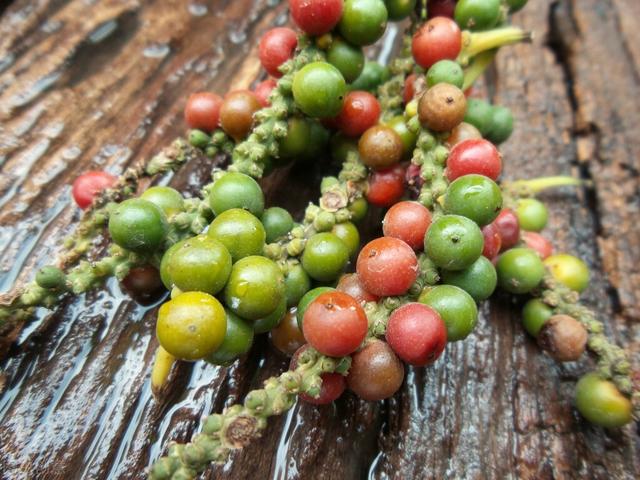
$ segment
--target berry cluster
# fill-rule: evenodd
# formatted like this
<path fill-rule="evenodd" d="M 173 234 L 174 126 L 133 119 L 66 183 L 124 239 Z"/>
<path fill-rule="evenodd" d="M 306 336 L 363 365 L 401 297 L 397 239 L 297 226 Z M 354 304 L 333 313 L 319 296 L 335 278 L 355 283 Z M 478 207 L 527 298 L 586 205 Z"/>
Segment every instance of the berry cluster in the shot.
<path fill-rule="evenodd" d="M 151 187 L 136 197 L 115 201 L 108 195 L 117 180 L 101 172 L 87 172 L 72 186 L 75 200 L 96 221 L 79 238 L 84 242 L 106 225 L 112 244 L 109 256 L 99 262 L 82 261 L 68 268 L 44 267 L 34 283 L 0 311 L 0 318 L 29 315 L 35 305 L 52 306 L 67 293 L 86 291 L 108 275 L 116 275 L 136 299 L 156 298 L 168 289 L 171 297 L 159 308 L 157 323 L 158 350 L 151 383 L 160 393 L 174 362 L 202 360 L 226 367 L 250 350 L 255 335 L 268 333 L 275 348 L 291 358 L 290 370 L 247 395 L 245 402 L 208 417 L 201 432 L 187 445 L 176 444 L 150 469 L 152 479 L 193 478 L 212 461 L 224 461 L 232 449 L 243 447 L 266 426 L 266 419 L 291 407 L 297 396 L 313 405 L 334 402 L 347 388 L 366 401 L 389 399 L 404 383 L 405 364 L 422 368 L 435 362 L 449 343 L 466 339 L 477 324 L 478 306 L 499 287 L 508 293 L 532 295 L 523 310 L 523 327 L 558 361 L 577 361 L 588 347 L 598 356 L 598 371 L 584 376 L 577 385 L 576 406 L 587 420 L 611 428 L 632 420 L 632 397 L 637 398 L 625 353 L 607 341 L 592 313 L 578 303 L 578 294 L 588 286 L 589 272 L 582 260 L 567 254 L 553 254 L 551 241 L 539 234 L 547 222 L 547 208 L 532 195 L 545 187 L 575 183 L 571 179 L 557 178 L 498 184 L 503 162 L 496 145 L 506 140 L 514 127 L 510 110 L 468 96 L 470 86 L 501 46 L 528 39 L 528 34 L 505 24 L 509 13 L 522 8 L 527 0 L 430 0 L 416 10 L 416 0 L 290 0 L 291 18 L 302 34 L 289 28 L 274 28 L 261 37 L 259 60 L 270 77 L 249 90 L 234 90 L 223 96 L 201 91 L 188 97 L 185 114 L 191 148 L 203 155 L 229 154 L 229 167 L 213 171 L 213 182 L 203 187 L 201 197 L 187 198 L 170 187 Z M 323 178 L 319 202 L 309 205 L 299 223 L 281 207 L 267 207 L 258 178 L 290 162 L 316 162 L 328 156 L 342 165 L 339 175 Z M 388 67 L 366 60 L 363 48 L 382 38 L 387 21 L 412 18 L 402 55 Z M 362 246 L 357 225 L 366 215 L 369 205 L 386 208 L 381 235 Z"/>

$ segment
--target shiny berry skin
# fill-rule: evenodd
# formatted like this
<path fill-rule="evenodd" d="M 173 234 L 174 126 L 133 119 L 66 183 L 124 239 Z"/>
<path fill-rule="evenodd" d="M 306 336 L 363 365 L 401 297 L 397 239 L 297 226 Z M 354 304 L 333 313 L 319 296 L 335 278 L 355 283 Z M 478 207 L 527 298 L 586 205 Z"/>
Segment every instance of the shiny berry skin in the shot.
<path fill-rule="evenodd" d="M 224 339 L 219 348 L 211 354 L 204 358 L 206 361 L 215 365 L 228 366 L 232 364 L 238 357 L 248 352 L 253 344 L 254 336 L 254 332 L 252 326 L 229 310 L 225 309 L 226 318 L 227 324 Z"/>
<path fill-rule="evenodd" d="M 296 306 L 304 295 L 311 289 L 311 279 L 301 265 L 295 264 L 290 267 L 285 275 L 285 293 L 287 301 L 287 306 L 290 307 Z"/>
<path fill-rule="evenodd" d="M 528 333 L 534 337 L 537 337 L 544 324 L 553 314 L 553 310 L 538 298 L 528 300 L 524 306 L 522 312 L 522 318 L 523 326 Z"/>
<path fill-rule="evenodd" d="M 539 285 L 543 278 L 545 273 L 545 269 L 541 259 L 535 251 L 528 248 L 512 248 L 503 253 L 499 258 L 496 266 L 499 286 L 510 293 L 519 294 L 527 293 Z"/>
<path fill-rule="evenodd" d="M 253 115 L 261 108 L 261 104 L 253 92 L 246 90 L 240 90 L 227 94 L 220 109 L 220 122 L 221 126 L 226 133 L 237 141 L 244 139 L 250 131 L 254 123 Z"/>
<path fill-rule="evenodd" d="M 443 215 L 433 221 L 425 237 L 425 251 L 429 257 L 438 267 L 448 270 L 462 270 L 474 263 L 481 254 L 483 249 L 483 235 L 477 224 L 468 218 L 457 215 Z"/>
<path fill-rule="evenodd" d="M 393 396 L 400 388 L 404 379 L 404 366 L 390 346 L 384 341 L 372 339 L 364 347 L 352 356 L 352 361 L 347 380 L 348 387 L 361 399 L 369 401 L 379 401 Z"/>
<path fill-rule="evenodd" d="M 468 336 L 473 330 L 477 322 L 477 307 L 475 302 L 469 294 L 460 288 L 452 285 L 438 285 L 438 286 L 426 288 L 421 294 L 418 301 L 436 310 L 444 322 L 447 330 L 447 338 L 450 342 L 462 340 Z"/>
<path fill-rule="evenodd" d="M 468 174 L 460 177 L 453 181 L 448 187 L 445 193 L 444 204 L 445 213 L 464 216 L 474 221 L 481 226 L 489 224 L 496 218 L 502 207 L 502 196 L 500 188 L 494 181 L 484 175 Z"/>
<path fill-rule="evenodd" d="M 358 256 L 356 270 L 361 281 L 366 290 L 377 296 L 388 296 L 401 295 L 407 292 L 416 279 L 419 272 L 419 268 L 416 255 L 412 248 L 400 239 L 389 237 L 382 237 L 373 240 L 365 245 Z"/>
<path fill-rule="evenodd" d="M 313 397 L 306 393 L 300 393 L 299 398 L 308 403 L 316 405 L 323 405 L 328 404 L 338 399 L 342 394 L 346 388 L 346 379 L 343 375 L 336 373 L 323 373 L 321 375 L 322 383 L 318 397 Z M 298 363 L 298 359 L 302 353 L 311 347 L 307 344 L 300 347 L 293 355 L 290 364 L 290 370 L 296 370 Z"/>
<path fill-rule="evenodd" d="M 327 52 L 327 61 L 339 70 L 347 83 L 351 83 L 359 77 L 364 68 L 365 58 L 362 47 L 352 45 L 338 37 L 334 37 Z"/>
<path fill-rule="evenodd" d="M 459 88 L 462 88 L 464 80 L 464 75 L 461 65 L 452 60 L 448 60 L 440 60 L 432 65 L 429 69 L 426 76 L 427 87 L 431 87 L 439 83 L 448 83 L 454 85 Z"/>
<path fill-rule="evenodd" d="M 550 271 L 555 280 L 563 284 L 574 291 L 581 292 L 585 290 L 589 283 L 589 270 L 584 261 L 572 255 L 562 253 L 549 256 L 544 260 L 544 264 Z"/>
<path fill-rule="evenodd" d="M 497 229 L 500 235 L 502 242 L 501 249 L 504 250 L 508 249 L 516 245 L 520 239 L 520 228 L 518 218 L 513 210 L 504 207 L 493 222 L 493 224 Z"/>
<path fill-rule="evenodd" d="M 356 226 L 351 222 L 343 222 L 335 224 L 331 231 L 331 233 L 340 239 L 344 243 L 347 248 L 349 253 L 349 257 L 353 257 L 358 250 L 360 245 L 360 235 Z"/>
<path fill-rule="evenodd" d="M 123 288 L 139 303 L 147 303 L 158 299 L 158 295 L 166 291 L 160 277 L 158 269 L 150 265 L 135 267 L 131 269 L 127 275 L 122 281 Z"/>
<path fill-rule="evenodd" d="M 537 199 L 531 198 L 522 198 L 517 201 L 516 212 L 521 230 L 528 231 L 539 232 L 546 226 L 548 219 L 548 211 L 545 205 Z"/>
<path fill-rule="evenodd" d="M 465 140 L 455 145 L 451 150 L 447 159 L 446 170 L 446 175 L 450 182 L 464 175 L 473 174 L 483 175 L 495 181 L 500 175 L 502 167 L 501 155 L 492 143 L 483 139 L 477 139 L 473 140 Z"/>
<path fill-rule="evenodd" d="M 576 386 L 576 406 L 581 415 L 593 424 L 608 428 L 615 428 L 620 427 L 632 421 L 632 413 L 633 407 L 631 401 L 617 389 L 614 383 L 608 380 L 601 378 L 597 373 L 593 372 L 581 377 Z"/>
<path fill-rule="evenodd" d="M 351 89 L 364 91 L 375 92 L 378 86 L 385 81 L 389 79 L 390 75 L 390 71 L 388 67 L 381 64 L 375 61 L 369 61 L 365 60 L 364 68 L 359 76 L 350 85 Z"/>
<path fill-rule="evenodd" d="M 387 207 L 392 205 L 400 199 L 404 193 L 404 168 L 400 165 L 395 165 L 397 166 L 384 170 L 372 172 L 369 178 L 369 187 L 366 194 L 367 201 L 375 206 Z"/>
<path fill-rule="evenodd" d="M 172 285 L 183 291 L 200 291 L 215 295 L 225 287 L 231 271 L 232 258 L 226 247 L 219 241 L 205 234 L 185 239 L 177 243 L 178 247 L 173 250 L 168 260 L 167 271 Z"/>
<path fill-rule="evenodd" d="M 211 132 L 219 127 L 220 112 L 223 100 L 219 95 L 208 92 L 201 92 L 190 95 L 185 106 L 184 115 L 185 121 L 189 128 L 202 130 L 206 132 Z"/>
<path fill-rule="evenodd" d="M 386 214 L 383 221 L 383 232 L 386 237 L 393 237 L 402 240 L 415 250 L 422 250 L 424 247 L 424 238 L 428 229 L 431 224 L 432 217 L 430 211 L 420 203 L 409 201 L 404 201 L 396 204 L 391 207 Z"/>
<path fill-rule="evenodd" d="M 304 336 L 310 345 L 324 355 L 339 357 L 351 354 L 358 348 L 366 336 L 368 325 L 366 314 L 358 302 L 352 297 L 342 292 L 336 291 L 323 293 L 310 303 L 303 316 L 303 330 Z"/>
<path fill-rule="evenodd" d="M 429 19 L 436 17 L 445 17 L 453 19 L 456 4 L 456 0 L 428 0 L 427 9 Z"/>
<path fill-rule="evenodd" d="M 289 0 L 289 6 L 291 15 L 295 24 L 306 33 L 313 36 L 321 35 L 329 32 L 336 26 L 342 16 L 344 5 L 342 0 Z"/>
<path fill-rule="evenodd" d="M 357 274 L 358 273 L 349 273 L 341 276 L 336 288 L 336 290 L 346 293 L 362 304 L 363 303 L 377 301 L 378 297 L 372 294 L 365 289 Z"/>
<path fill-rule="evenodd" d="M 90 206 L 99 193 L 115 184 L 118 178 L 103 171 L 89 171 L 82 174 L 75 179 L 72 186 L 72 194 L 76 203 L 80 208 L 85 209 Z"/>
<path fill-rule="evenodd" d="M 502 241 L 500 234 L 497 227 L 496 227 L 495 223 L 491 223 L 482 227 L 482 231 L 484 243 L 482 254 L 484 256 L 490 260 L 492 260 L 497 256 L 501 249 Z"/>
<path fill-rule="evenodd" d="M 500 144 L 509 138 L 513 130 L 513 124 L 514 122 L 512 112 L 507 107 L 499 106 L 492 106 L 490 121 L 490 125 L 486 134 L 486 138 L 495 144 Z"/>
<path fill-rule="evenodd" d="M 214 239 L 222 243 L 229 252 L 234 263 L 243 258 L 252 255 L 260 255 L 264 249 L 266 234 L 263 225 L 256 217 L 246 210 L 236 208 L 224 211 L 213 220 L 209 227 L 207 234 L 210 238 Z"/>
<path fill-rule="evenodd" d="M 457 286 L 465 291 L 477 302 L 484 300 L 490 297 L 496 288 L 497 282 L 497 274 L 492 262 L 484 256 L 480 256 L 472 265 L 463 270 L 457 271 L 448 271 L 444 270 L 441 272 L 443 283 Z"/>
<path fill-rule="evenodd" d="M 260 186 L 251 176 L 237 172 L 228 172 L 214 182 L 213 186 L 210 190 L 209 201 L 210 206 L 216 216 L 225 211 L 234 208 L 241 208 L 247 210 L 257 217 L 261 216 L 264 210 L 264 195 Z"/>
<path fill-rule="evenodd" d="M 381 111 L 380 105 L 375 96 L 370 93 L 362 91 L 352 91 L 346 95 L 342 109 L 336 120 L 338 128 L 346 135 L 350 137 L 357 137 L 363 134 L 366 130 L 375 125 L 378 121 Z"/>
<path fill-rule="evenodd" d="M 395 130 L 385 125 L 375 125 L 366 130 L 358 142 L 358 149 L 361 161 L 367 166 L 373 169 L 379 170 L 383 170 L 396 164 L 402 159 L 404 148 L 402 140 Z"/>
<path fill-rule="evenodd" d="M 482 99 L 474 98 L 469 98 L 467 101 L 467 108 L 464 117 L 464 121 L 476 127 L 480 131 L 483 136 L 485 136 L 491 127 L 491 123 L 492 107 L 488 102 Z"/>
<path fill-rule="evenodd" d="M 297 308 L 296 317 L 299 328 L 302 329 L 302 324 L 305 312 L 309 305 L 320 295 L 324 293 L 331 292 L 335 291 L 336 289 L 329 287 L 317 287 L 311 290 L 310 290 L 303 295 L 298 304 Z"/>
<path fill-rule="evenodd" d="M 416 0 L 385 0 L 385 5 L 387 9 L 389 19 L 394 21 L 398 21 L 403 19 L 407 17 L 414 11 L 416 4 Z"/>
<path fill-rule="evenodd" d="M 424 366 L 433 363 L 443 352 L 447 342 L 447 332 L 445 324 L 436 311 L 422 303 L 409 303 L 393 311 L 388 320 L 386 335 L 387 342 L 398 356 L 405 362 L 414 366 Z"/>
<path fill-rule="evenodd" d="M 412 53 L 415 60 L 420 66 L 427 69 L 440 60 L 446 59 L 455 60 L 460 52 L 462 44 L 462 35 L 459 27 L 453 20 L 443 17 L 438 17 L 428 20 L 414 35 L 412 41 Z"/>
<path fill-rule="evenodd" d="M 108 229 L 113 241 L 120 246 L 126 249 L 138 252 L 148 252 L 157 249 L 165 240 L 169 228 L 165 214 L 159 207 L 149 201 L 138 198 L 134 198 L 123 201 L 115 208 L 109 217 Z"/>
<path fill-rule="evenodd" d="M 346 84 L 341 72 L 329 63 L 318 61 L 306 65 L 295 73 L 292 87 L 294 100 L 299 108 L 308 116 L 320 118 L 334 117 L 340 113 L 346 92 Z"/>
<path fill-rule="evenodd" d="M 297 46 L 297 35 L 292 29 L 284 27 L 278 27 L 270 30 L 265 33 L 260 40 L 259 45 L 259 58 L 262 65 L 268 74 L 279 79 L 282 75 L 278 68 L 289 59 L 293 57 L 294 52 Z"/>
<path fill-rule="evenodd" d="M 349 248 L 336 235 L 326 232 L 314 234 L 307 242 L 301 260 L 301 264 L 310 277 L 320 281 L 327 282 L 336 279 L 344 270 L 349 260 Z"/>
<path fill-rule="evenodd" d="M 261 82 L 254 88 L 253 92 L 263 108 L 270 105 L 269 97 L 274 88 L 277 86 L 277 80 L 270 78 Z"/>
<path fill-rule="evenodd" d="M 285 317 L 287 313 L 287 306 L 286 297 L 283 297 L 274 311 L 267 315 L 253 321 L 251 326 L 256 334 L 266 333 L 278 327 L 281 322 Z"/>
<path fill-rule="evenodd" d="M 266 242 L 271 243 L 288 233 L 293 228 L 294 224 L 291 214 L 285 209 L 278 207 L 272 207 L 265 210 L 262 215 L 261 220 L 266 233 Z"/>
<path fill-rule="evenodd" d="M 482 136 L 480 132 L 476 127 L 469 123 L 462 122 L 452 130 L 450 136 L 447 138 L 446 143 L 451 149 L 461 142 L 472 139 L 482 139 Z"/>
<path fill-rule="evenodd" d="M 445 83 L 439 83 L 427 90 L 420 98 L 418 104 L 418 114 L 421 124 L 436 132 L 444 132 L 452 130 L 463 121 L 466 109 L 466 99 L 462 91 L 456 86 Z"/>
<path fill-rule="evenodd" d="M 338 26 L 341 35 L 350 43 L 361 46 L 373 44 L 382 36 L 386 28 L 388 14 L 383 0 L 345 0 L 344 5 L 344 11 Z"/>
<path fill-rule="evenodd" d="M 527 247 L 532 249 L 536 251 L 540 257 L 544 260 L 552 254 L 553 250 L 553 246 L 551 242 L 547 239 L 538 233 L 525 231 L 522 236 L 523 240 Z"/>
<path fill-rule="evenodd" d="M 310 144 L 311 128 L 311 124 L 306 118 L 292 117 L 287 120 L 287 133 L 285 137 L 279 140 L 279 146 L 278 153 L 281 160 L 295 159 L 303 155 Z"/>
<path fill-rule="evenodd" d="M 409 103 L 414 97 L 416 92 L 415 83 L 417 79 L 417 75 L 415 73 L 411 73 L 411 74 L 407 76 L 404 83 L 403 92 L 403 100 L 405 104 Z"/>
<path fill-rule="evenodd" d="M 169 217 L 181 211 L 184 205 L 184 200 L 181 194 L 176 190 L 170 187 L 162 186 L 155 186 L 149 188 L 142 193 L 140 197 L 141 198 L 155 204 L 162 209 L 167 217 Z"/>
<path fill-rule="evenodd" d="M 415 133 L 408 129 L 405 118 L 401 115 L 390 118 L 387 122 L 386 120 L 386 125 L 393 129 L 400 137 L 403 145 L 403 152 L 405 159 L 411 156 L 415 147 L 417 139 L 417 135 Z"/>
<path fill-rule="evenodd" d="M 454 14 L 456 22 L 461 28 L 476 31 L 489 29 L 496 25 L 500 16 L 500 8 L 501 4 L 500 0 L 458 0 Z"/>
<path fill-rule="evenodd" d="M 163 304 L 159 309 L 156 327 L 156 335 L 161 346 L 170 354 L 179 359 L 191 361 L 203 358 L 213 353 L 223 342 L 226 330 L 226 315 L 224 309 L 218 300 L 209 294 L 198 292 L 186 292 Z"/>
<path fill-rule="evenodd" d="M 276 327 L 271 330 L 270 335 L 271 340 L 274 347 L 286 356 L 290 357 L 302 346 L 306 343 L 304 336 L 298 325 L 296 318 L 296 309 L 294 308 L 288 310 L 281 322 Z"/>

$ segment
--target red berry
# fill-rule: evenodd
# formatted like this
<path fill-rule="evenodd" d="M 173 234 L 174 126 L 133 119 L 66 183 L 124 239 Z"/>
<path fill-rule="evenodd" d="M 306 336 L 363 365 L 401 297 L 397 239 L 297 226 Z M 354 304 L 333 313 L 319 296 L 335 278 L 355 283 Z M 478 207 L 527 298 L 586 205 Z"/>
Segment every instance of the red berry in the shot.
<path fill-rule="evenodd" d="M 376 124 L 380 115 L 381 109 L 378 101 L 375 96 L 370 93 L 362 91 L 352 91 L 346 95 L 341 112 L 336 119 L 336 125 L 346 136 L 355 137 L 359 136 L 369 128 Z"/>
<path fill-rule="evenodd" d="M 446 165 L 446 175 L 450 182 L 459 177 L 470 174 L 484 175 L 495 181 L 500 174 L 502 166 L 501 155 L 492 143 L 484 139 L 469 139 L 461 142 L 454 146 L 449 155 Z"/>
<path fill-rule="evenodd" d="M 482 229 L 484 240 L 484 245 L 482 254 L 487 258 L 491 260 L 496 258 L 501 249 L 502 241 L 499 231 L 497 227 L 494 223 L 490 223 L 492 224 L 485 225 Z"/>
<path fill-rule="evenodd" d="M 307 34 L 312 35 L 321 35 L 329 32 L 336 26 L 342 15 L 343 9 L 343 0 L 290 0 L 289 4 L 291 15 L 296 25 Z"/>
<path fill-rule="evenodd" d="M 336 287 L 337 290 L 345 293 L 356 299 L 359 303 L 377 301 L 378 297 L 372 294 L 365 289 L 356 273 L 343 274 Z"/>
<path fill-rule="evenodd" d="M 366 336 L 368 325 L 366 314 L 356 299 L 342 292 L 333 291 L 321 294 L 308 306 L 303 318 L 303 333 L 308 343 L 321 353 L 326 355 L 339 357 L 351 354 L 358 348 Z"/>
<path fill-rule="evenodd" d="M 359 255 L 357 261 L 356 270 L 361 281 L 366 290 L 380 297 L 385 296 L 401 295 L 407 292 L 416 279 L 419 271 L 416 254 L 411 247 L 401 240 L 390 237 L 382 237 L 373 240 L 364 246 Z"/>
<path fill-rule="evenodd" d="M 319 396 L 315 398 L 305 393 L 300 393 L 299 397 L 306 402 L 316 405 L 322 405 L 331 403 L 341 396 L 346 388 L 346 380 L 344 376 L 337 373 L 324 373 L 321 375 L 322 383 Z M 293 355 L 290 365 L 290 370 L 295 370 L 297 367 L 297 358 L 309 347 L 308 343 L 299 348 Z"/>
<path fill-rule="evenodd" d="M 460 29 L 454 21 L 448 18 L 442 17 L 435 17 L 425 23 L 414 35 L 412 42 L 412 51 L 414 58 L 419 65 L 424 68 L 428 68 L 437 62 L 444 59 L 455 60 L 461 50 L 462 38 Z"/>
<path fill-rule="evenodd" d="M 431 308 L 420 303 L 409 303 L 395 310 L 389 317 L 386 335 L 387 342 L 398 356 L 405 362 L 415 366 L 423 366 L 433 363 L 442 353 L 446 345 L 447 339 L 446 325 L 437 312 Z"/>
<path fill-rule="evenodd" d="M 543 260 L 550 256 L 553 252 L 553 245 L 548 239 L 536 232 L 532 232 L 524 231 L 523 234 L 523 239 L 526 245 L 530 248 L 536 251 Z"/>
<path fill-rule="evenodd" d="M 283 27 L 277 27 L 266 32 L 262 37 L 259 44 L 259 59 L 264 69 L 273 77 L 280 78 L 283 74 L 279 71 L 279 67 L 289 59 L 293 57 L 294 52 L 297 46 L 297 35 L 292 29 Z"/>
<path fill-rule="evenodd" d="M 383 223 L 383 231 L 385 236 L 397 238 L 403 241 L 415 250 L 422 250 L 424 247 L 424 237 L 431 223 L 432 216 L 429 210 L 421 204 L 413 201 L 404 201 L 396 204 L 389 209 L 384 218 Z"/>
<path fill-rule="evenodd" d="M 72 194 L 75 201 L 80 208 L 85 209 L 90 206 L 97 194 L 115 184 L 117 178 L 103 171 L 90 171 L 84 173 L 77 177 L 73 183 L 72 190 Z"/>
<path fill-rule="evenodd" d="M 453 18 L 456 5 L 456 0 L 429 0 L 427 6 L 428 17 L 429 19 L 440 16 L 449 18 Z"/>
<path fill-rule="evenodd" d="M 187 101 L 184 112 L 185 121 L 189 128 L 202 130 L 208 132 L 215 130 L 219 125 L 220 110 L 222 105 L 223 100 L 220 96 L 213 93 L 205 92 L 191 94 Z"/>
<path fill-rule="evenodd" d="M 404 84 L 403 93 L 403 100 L 405 104 L 409 103 L 413 99 L 415 95 L 415 87 L 414 83 L 417 77 L 417 74 L 412 73 L 406 77 Z"/>
<path fill-rule="evenodd" d="M 254 89 L 254 93 L 260 103 L 262 107 L 266 107 L 270 105 L 269 97 L 273 89 L 277 86 L 277 80 L 270 78 L 259 83 Z"/>
<path fill-rule="evenodd" d="M 374 205 L 384 207 L 390 206 L 397 202 L 402 196 L 404 192 L 404 174 L 405 170 L 402 165 L 398 165 L 385 170 L 375 171 L 370 174 L 369 181 L 369 187 L 366 195 L 369 202 Z"/>
<path fill-rule="evenodd" d="M 510 248 L 514 246 L 519 242 L 520 236 L 520 232 L 519 221 L 514 211 L 508 208 L 504 208 L 493 222 L 497 229 L 501 238 L 501 249 L 502 251 Z"/>

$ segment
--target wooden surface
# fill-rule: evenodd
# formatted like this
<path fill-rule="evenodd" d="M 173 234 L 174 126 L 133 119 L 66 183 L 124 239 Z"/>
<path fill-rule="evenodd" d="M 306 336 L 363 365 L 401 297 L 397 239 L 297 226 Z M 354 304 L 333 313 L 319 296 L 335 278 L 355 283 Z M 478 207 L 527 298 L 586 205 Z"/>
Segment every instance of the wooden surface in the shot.
<path fill-rule="evenodd" d="M 220 92 L 248 85 L 260 73 L 255 57 L 256 38 L 271 25 L 286 21 L 285 5 L 266 0 L 193 2 L 161 0 L 145 1 L 20 0 L 1 4 L 0 31 L 0 290 L 10 288 L 22 266 L 24 279 L 52 257 L 79 218 L 67 185 L 83 170 L 102 167 L 113 173 L 154 153 L 185 129 L 180 115 L 188 92 L 206 89 Z M 319 408 L 299 404 L 284 418 L 272 420 L 264 437 L 205 478 L 380 479 L 570 478 L 629 479 L 640 477 L 640 439 L 635 425 L 613 433 L 586 424 L 572 408 L 573 384 L 589 362 L 560 366 L 542 354 L 518 324 L 519 303 L 500 296 L 483 307 L 478 329 L 465 341 L 450 345 L 435 367 L 409 371 L 403 390 L 387 403 L 367 404 L 347 395 L 334 406 Z M 518 122 L 513 136 L 503 147 L 507 178 L 570 173 L 594 181 L 594 190 L 556 192 L 545 196 L 551 208 L 549 232 L 559 249 L 580 254 L 594 270 L 593 280 L 585 298 L 600 314 L 610 334 L 638 357 L 640 337 L 640 202 L 639 193 L 640 155 L 640 3 L 635 0 L 532 0 L 514 21 L 536 32 L 535 42 L 501 52 L 485 86 L 497 102 L 512 107 Z M 149 373 L 154 347 L 154 308 L 135 305 L 111 282 L 108 288 L 68 302 L 54 314 L 43 313 L 26 328 L 0 367 L 6 372 L 6 388 L 0 399 L 0 479 L 43 479 L 144 478 L 144 469 L 170 439 L 183 440 L 190 436 L 202 415 L 239 400 L 265 378 L 284 369 L 287 363 L 262 338 L 247 359 L 227 370 L 201 364 L 179 366 L 165 402 L 158 403 L 150 396 Z M 276 174 L 266 182 L 272 203 L 293 207 L 290 191 L 295 188 L 298 212 L 316 194 L 318 175 L 296 171 Z M 190 193 L 206 180 L 211 164 L 190 165 L 171 180 L 171 184 Z"/>

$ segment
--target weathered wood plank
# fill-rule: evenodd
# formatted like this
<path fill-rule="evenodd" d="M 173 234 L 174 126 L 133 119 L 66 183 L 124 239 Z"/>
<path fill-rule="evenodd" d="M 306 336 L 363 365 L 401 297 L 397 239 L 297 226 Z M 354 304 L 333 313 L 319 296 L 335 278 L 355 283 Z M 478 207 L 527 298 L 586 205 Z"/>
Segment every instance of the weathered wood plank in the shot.
<path fill-rule="evenodd" d="M 187 93 L 207 88 L 220 92 L 247 85 L 260 73 L 255 57 L 255 43 L 262 31 L 283 18 L 284 6 L 261 0 L 251 2 L 107 1 L 92 5 L 81 0 L 18 0 L 7 8 L 0 22 L 0 289 L 16 281 L 16 265 L 25 264 L 24 279 L 55 253 L 79 216 L 69 201 L 69 181 L 86 168 L 97 167 L 116 172 L 158 150 L 183 130 L 180 114 Z M 478 330 L 468 341 L 451 346 L 432 369 L 411 371 L 401 393 L 387 403 L 367 404 L 349 395 L 329 407 L 296 406 L 289 415 L 273 421 L 262 439 L 209 473 L 206 478 L 636 478 L 640 473 L 640 440 L 630 427 L 613 435 L 583 423 L 571 407 L 573 384 L 586 365 L 558 366 L 540 352 L 518 325 L 518 305 L 501 296 L 484 309 Z M 508 178 L 572 172 L 594 180 L 596 190 L 551 194 L 552 215 L 549 230 L 559 248 L 580 253 L 597 272 L 587 297 L 620 343 L 638 350 L 637 265 L 640 260 L 637 219 L 638 119 L 637 81 L 639 16 L 637 1 L 581 2 L 539 0 L 519 14 L 516 22 L 536 31 L 536 43 L 502 51 L 488 87 L 498 101 L 513 108 L 519 125 L 504 150 Z M 8 374 L 7 390 L 0 399 L 0 478 L 142 478 L 144 469 L 170 439 L 188 439 L 202 415 L 239 400 L 266 378 L 287 366 L 263 338 L 247 358 L 228 370 L 202 365 L 180 365 L 165 401 L 157 404 L 150 395 L 148 379 L 155 342 L 153 337 L 155 308 L 134 305 L 111 282 L 107 290 L 69 301 L 60 311 L 30 325 L 1 366 Z M 319 175 L 293 169 L 265 181 L 271 202 L 293 207 L 289 191 L 299 192 L 295 206 L 300 212 L 306 199 L 315 197 Z M 191 165 L 172 179 L 173 186 L 192 192 L 207 179 L 211 164 Z"/>

